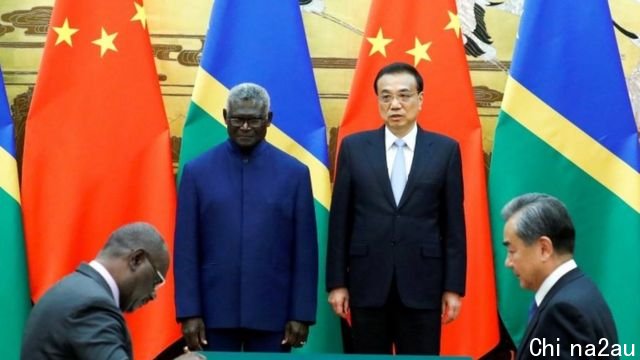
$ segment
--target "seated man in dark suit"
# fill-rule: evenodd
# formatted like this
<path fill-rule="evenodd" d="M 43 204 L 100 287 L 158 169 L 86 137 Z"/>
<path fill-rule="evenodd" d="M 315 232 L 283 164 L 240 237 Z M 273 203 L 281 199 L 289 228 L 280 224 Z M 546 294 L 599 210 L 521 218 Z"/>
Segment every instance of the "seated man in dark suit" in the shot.
<path fill-rule="evenodd" d="M 132 348 L 129 334 L 122 312 L 132 312 L 156 297 L 156 290 L 162 285 L 169 266 L 169 254 L 165 243 L 159 232 L 147 223 L 133 223 L 122 227 L 113 232 L 95 260 L 80 265 L 75 272 L 65 277 L 47 291 L 34 307 L 27 322 L 21 352 L 21 360 L 56 359 L 88 359 L 92 360 L 113 359 L 132 359 Z M 188 353 L 179 357 L 180 360 L 195 359 L 204 359 L 200 354 Z"/>
<path fill-rule="evenodd" d="M 534 302 L 531 307 L 529 324 L 518 350 L 517 360 L 540 358 L 567 359 L 594 359 L 599 357 L 589 356 L 585 350 L 590 346 L 596 346 L 596 356 L 605 338 L 609 347 L 618 343 L 616 327 L 610 310 L 602 295 L 593 282 L 578 268 L 573 258 L 575 235 L 575 230 L 566 208 L 558 199 L 545 194 L 532 193 L 520 196 L 510 201 L 502 210 L 502 215 L 506 222 L 504 230 L 504 244 L 508 250 L 505 265 L 513 270 L 522 287 L 535 292 Z"/>

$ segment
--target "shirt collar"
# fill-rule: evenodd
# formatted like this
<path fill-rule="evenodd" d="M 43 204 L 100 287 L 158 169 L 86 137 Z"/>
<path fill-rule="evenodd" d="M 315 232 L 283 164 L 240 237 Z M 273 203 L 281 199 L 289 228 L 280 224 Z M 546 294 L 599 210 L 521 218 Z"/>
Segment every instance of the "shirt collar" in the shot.
<path fill-rule="evenodd" d="M 542 302 L 547 294 L 550 290 L 557 282 L 560 278 L 569 272 L 578 267 L 574 259 L 570 259 L 559 266 L 550 274 L 545 279 L 537 291 L 535 295 L 535 300 L 538 307 Z"/>
<path fill-rule="evenodd" d="M 417 126 L 414 122 L 412 129 L 405 136 L 401 138 L 405 143 L 409 150 L 414 151 L 416 142 L 417 132 Z M 388 150 L 392 147 L 395 140 L 398 139 L 389 129 L 389 128 L 385 126 L 385 149 Z"/>
<path fill-rule="evenodd" d="M 111 291 L 113 297 L 115 301 L 117 307 L 119 308 L 119 289 L 115 281 L 115 280 L 105 267 L 102 264 L 95 260 L 93 260 L 88 264 L 95 270 L 96 270 L 107 283 Z"/>

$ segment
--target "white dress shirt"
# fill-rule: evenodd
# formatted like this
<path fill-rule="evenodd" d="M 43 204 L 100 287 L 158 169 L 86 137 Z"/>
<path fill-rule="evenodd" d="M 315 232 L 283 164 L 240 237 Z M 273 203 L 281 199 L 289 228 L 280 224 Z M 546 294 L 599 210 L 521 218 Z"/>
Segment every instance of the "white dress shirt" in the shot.
<path fill-rule="evenodd" d="M 569 272 L 578 267 L 574 259 L 570 259 L 556 268 L 552 273 L 547 276 L 536 293 L 535 296 L 536 305 L 539 306 L 542 302 L 549 291 L 556 283 L 560 278 Z"/>
<path fill-rule="evenodd" d="M 417 125 L 414 123 L 413 127 L 408 134 L 401 138 L 405 143 L 403 150 L 404 151 L 405 167 L 407 178 L 408 178 L 410 171 L 414 154 L 417 134 Z M 399 139 L 385 126 L 385 138 L 386 160 L 389 178 L 391 176 L 391 172 L 397 151 L 397 147 L 393 146 L 396 139 Z"/>
<path fill-rule="evenodd" d="M 89 264 L 93 269 L 97 271 L 108 284 L 116 305 L 119 309 L 119 289 L 113 277 L 103 265 L 96 260 L 92 260 Z"/>

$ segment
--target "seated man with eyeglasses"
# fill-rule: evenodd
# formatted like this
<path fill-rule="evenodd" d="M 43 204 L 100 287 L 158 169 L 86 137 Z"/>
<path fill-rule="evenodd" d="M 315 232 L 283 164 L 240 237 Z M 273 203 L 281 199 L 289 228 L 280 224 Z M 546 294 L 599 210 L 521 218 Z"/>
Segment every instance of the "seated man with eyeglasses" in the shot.
<path fill-rule="evenodd" d="M 93 261 L 81 264 L 77 269 L 50 288 L 35 305 L 26 324 L 21 353 L 21 359 L 37 360 L 42 359 L 89 359 L 94 360 L 119 359 L 132 359 L 132 348 L 130 336 L 122 313 L 134 311 L 155 298 L 157 289 L 162 285 L 169 266 L 169 254 L 163 238 L 154 227 L 146 223 L 132 223 L 119 228 L 111 234 L 106 243 Z M 194 353 L 180 355 L 179 360 L 204 359 L 201 355 Z"/>
<path fill-rule="evenodd" d="M 176 311 L 188 347 L 192 350 L 286 352 L 305 343 L 309 327 L 315 320 L 317 289 L 317 245 L 314 206 L 309 170 L 304 164 L 267 142 L 265 136 L 273 116 L 267 91 L 256 84 L 244 83 L 231 88 L 223 115 L 229 136 L 228 140 L 208 150 L 185 165 L 179 188 L 175 247 Z"/>

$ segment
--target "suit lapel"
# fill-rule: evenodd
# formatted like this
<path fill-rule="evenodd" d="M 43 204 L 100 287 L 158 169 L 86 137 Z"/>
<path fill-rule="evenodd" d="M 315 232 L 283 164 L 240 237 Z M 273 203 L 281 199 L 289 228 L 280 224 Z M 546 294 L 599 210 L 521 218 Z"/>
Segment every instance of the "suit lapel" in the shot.
<path fill-rule="evenodd" d="M 523 352 L 526 348 L 528 341 L 536 327 L 541 314 L 545 311 L 546 306 L 550 303 L 554 296 L 568 283 L 583 275 L 583 273 L 577 267 L 564 275 L 557 281 L 545 296 L 536 313 L 529 323 L 525 332 L 525 334 L 518 348 L 518 359 L 520 359 Z"/>
<path fill-rule="evenodd" d="M 373 154 L 368 158 L 374 172 L 374 176 L 378 182 L 387 201 L 394 207 L 396 206 L 388 173 L 386 159 L 385 136 L 384 126 L 378 131 L 373 133 L 373 136 L 368 141 L 369 150 L 365 154 Z"/>
<path fill-rule="evenodd" d="M 570 271 L 562 276 L 553 286 L 549 291 L 538 308 L 537 314 L 541 314 L 549 303 L 553 298 L 565 285 L 582 276 L 583 274 L 579 268 L 575 268 Z"/>
<path fill-rule="evenodd" d="M 410 198 L 411 194 L 415 189 L 417 181 L 421 178 L 423 173 L 428 167 L 428 161 L 431 156 L 431 144 L 432 144 L 427 135 L 419 126 L 417 130 L 416 141 L 411 168 L 409 174 L 405 188 L 398 207 L 402 207 L 406 201 Z"/>

